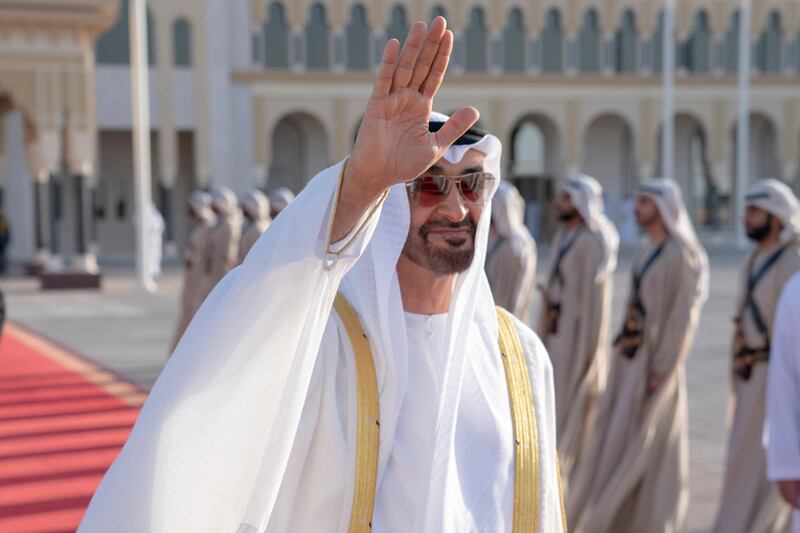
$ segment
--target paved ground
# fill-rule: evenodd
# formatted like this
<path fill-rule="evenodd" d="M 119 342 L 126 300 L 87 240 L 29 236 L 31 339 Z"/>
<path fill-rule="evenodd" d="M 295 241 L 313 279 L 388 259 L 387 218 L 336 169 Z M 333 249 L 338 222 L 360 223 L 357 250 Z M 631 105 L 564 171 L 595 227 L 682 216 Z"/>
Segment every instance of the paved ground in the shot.
<path fill-rule="evenodd" d="M 34 281 L 19 278 L 0 281 L 7 300 L 9 318 L 19 322 L 74 350 L 145 388 L 149 388 L 157 377 L 165 360 L 177 314 L 180 285 L 179 270 L 168 267 L 156 294 L 144 294 L 137 289 L 131 269 L 123 267 L 107 267 L 102 291 L 41 292 Z M 725 443 L 725 425 L 728 389 L 728 350 L 736 286 L 736 271 L 740 253 L 722 249 L 712 253 L 711 297 L 704 310 L 696 343 L 689 360 L 687 369 L 690 407 L 691 485 L 691 501 L 687 532 L 709 531 L 713 520 L 721 482 Z M 625 274 L 631 258 L 626 255 L 622 258 L 615 293 L 615 310 L 620 311 L 627 286 Z"/>

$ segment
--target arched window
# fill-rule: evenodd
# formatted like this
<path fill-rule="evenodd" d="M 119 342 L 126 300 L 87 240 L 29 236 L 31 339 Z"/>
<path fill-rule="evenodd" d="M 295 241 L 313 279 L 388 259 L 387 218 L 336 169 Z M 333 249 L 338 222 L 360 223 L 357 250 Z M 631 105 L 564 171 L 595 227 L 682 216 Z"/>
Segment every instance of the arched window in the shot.
<path fill-rule="evenodd" d="M 707 73 L 710 69 L 710 60 L 711 40 L 708 15 L 706 11 L 702 10 L 695 15 L 693 32 L 684 44 L 682 52 L 681 63 L 689 72 L 696 73 Z"/>
<path fill-rule="evenodd" d="M 389 25 L 387 29 L 387 39 L 395 38 L 403 45 L 409 31 L 409 26 L 407 20 L 405 8 L 401 5 L 395 5 L 391 12 Z"/>
<path fill-rule="evenodd" d="M 466 49 L 465 67 L 467 71 L 485 71 L 487 67 L 487 33 L 483 9 L 479 7 L 475 7 L 471 10 L 469 23 L 465 31 Z"/>
<path fill-rule="evenodd" d="M 534 120 L 525 120 L 519 127 L 513 139 L 513 147 L 514 159 L 512 163 L 512 175 L 515 177 L 522 177 L 541 176 L 545 174 L 545 137 L 539 125 Z"/>
<path fill-rule="evenodd" d="M 95 46 L 97 64 L 130 64 L 129 29 L 129 0 L 120 0 L 119 15 L 115 25 L 98 39 Z M 154 65 L 156 56 L 155 52 L 154 25 L 154 18 L 150 9 L 147 8 L 147 17 L 148 63 Z"/>
<path fill-rule="evenodd" d="M 180 18 L 173 24 L 173 41 L 174 65 L 181 67 L 190 67 L 192 63 L 191 34 L 191 27 L 189 21 L 184 18 Z"/>
<path fill-rule="evenodd" d="M 615 38 L 615 55 L 616 71 L 619 73 L 635 73 L 637 69 L 637 59 L 638 35 L 636 27 L 635 14 L 631 9 L 627 9 L 622 15 L 620 27 L 617 31 Z"/>
<path fill-rule="evenodd" d="M 504 70 L 508 72 L 522 72 L 525 68 L 525 45 L 526 35 L 522 11 L 516 7 L 509 11 L 508 22 L 503 34 L 504 62 Z"/>
<path fill-rule="evenodd" d="M 431 10 L 430 15 L 430 19 L 431 21 L 435 19 L 436 17 L 441 16 L 446 18 L 446 12 L 445 8 L 440 5 L 435 5 Z"/>
<path fill-rule="evenodd" d="M 288 68 L 289 64 L 289 31 L 284 6 L 279 2 L 272 2 L 269 7 L 268 16 L 263 28 L 264 44 L 264 65 L 267 67 L 278 68 Z"/>
<path fill-rule="evenodd" d="M 724 58 L 724 66 L 727 73 L 736 73 L 738 68 L 739 45 L 740 15 L 738 10 L 733 14 L 726 34 L 724 40 L 725 57 Z"/>
<path fill-rule="evenodd" d="M 779 73 L 781 70 L 781 52 L 783 37 L 782 33 L 781 16 L 778 11 L 773 11 L 769 14 L 767 24 L 760 37 L 757 43 L 756 54 L 756 64 L 761 72 L 770 73 Z"/>
<path fill-rule="evenodd" d="M 369 69 L 370 32 L 367 19 L 366 10 L 362 4 L 355 4 L 351 10 L 350 22 L 348 24 L 346 29 L 347 49 L 346 65 L 348 69 Z"/>
<path fill-rule="evenodd" d="M 601 45 L 600 38 L 599 19 L 597 11 L 593 8 L 586 11 L 583 21 L 583 25 L 578 35 L 579 47 L 579 57 L 578 70 L 582 73 L 594 73 L 599 72 L 600 66 L 600 51 Z"/>
<path fill-rule="evenodd" d="M 545 73 L 559 73 L 563 71 L 563 33 L 561 25 L 561 15 L 558 9 L 552 8 L 547 13 L 545 25 L 541 32 L 542 71 Z"/>
<path fill-rule="evenodd" d="M 310 18 L 306 26 L 305 32 L 306 48 L 306 66 L 310 69 L 328 69 L 330 65 L 330 49 L 329 30 L 326 18 L 326 14 L 324 6 L 318 2 L 311 6 Z"/>

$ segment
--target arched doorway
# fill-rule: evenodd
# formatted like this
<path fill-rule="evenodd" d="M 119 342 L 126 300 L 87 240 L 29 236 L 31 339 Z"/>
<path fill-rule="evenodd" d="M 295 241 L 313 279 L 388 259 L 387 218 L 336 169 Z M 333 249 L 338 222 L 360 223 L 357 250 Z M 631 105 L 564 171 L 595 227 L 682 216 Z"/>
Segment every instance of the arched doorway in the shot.
<path fill-rule="evenodd" d="M 518 188 L 526 202 L 526 224 L 537 240 L 549 240 L 555 232 L 555 220 L 551 205 L 555 194 L 555 182 L 560 173 L 560 143 L 557 129 L 554 122 L 548 117 L 538 113 L 525 116 L 517 122 L 511 133 L 511 148 L 509 173 L 506 177 Z"/>
<path fill-rule="evenodd" d="M 306 184 L 314 175 L 328 166 L 328 138 L 324 127 L 318 119 L 308 113 L 296 112 L 283 117 L 274 128 L 272 134 L 272 162 L 270 167 L 267 188 L 271 190 L 280 187 L 287 187 L 295 193 L 299 193 Z"/>
<path fill-rule="evenodd" d="M 713 228 L 728 217 L 728 211 L 726 207 L 727 184 L 718 182 L 712 172 L 707 155 L 708 149 L 707 135 L 703 126 L 698 118 L 688 113 L 679 113 L 675 116 L 674 127 L 674 176 L 664 176 L 674 178 L 679 185 L 688 211 L 693 221 L 709 226 Z M 663 168 L 661 148 L 661 131 L 657 137 L 659 169 Z"/>
<path fill-rule="evenodd" d="M 610 219 L 620 226 L 630 223 L 630 212 L 634 191 L 637 184 L 633 146 L 632 129 L 624 118 L 616 114 L 604 114 L 597 117 L 589 124 L 584 136 L 584 156 L 582 168 L 584 173 L 594 177 L 600 182 L 604 190 L 605 210 Z"/>

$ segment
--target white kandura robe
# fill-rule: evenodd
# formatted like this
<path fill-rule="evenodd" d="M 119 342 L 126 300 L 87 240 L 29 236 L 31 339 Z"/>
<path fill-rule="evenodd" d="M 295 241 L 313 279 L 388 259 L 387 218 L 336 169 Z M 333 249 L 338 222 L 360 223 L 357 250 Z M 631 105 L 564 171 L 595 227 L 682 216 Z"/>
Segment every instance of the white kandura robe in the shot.
<path fill-rule="evenodd" d="M 767 390 L 767 379 L 770 363 L 759 363 L 753 366 L 750 380 L 744 381 L 732 374 L 729 419 L 730 431 L 726 456 L 726 470 L 714 531 L 720 533 L 766 533 L 785 530 L 790 520 L 790 508 L 780 495 L 775 485 L 767 479 L 766 460 L 762 439 Z M 772 331 L 775 309 L 782 289 L 789 278 L 800 269 L 800 249 L 795 245 L 790 245 L 756 286 L 753 296 L 767 327 Z M 756 254 L 752 271 L 757 272 L 766 260 L 777 250 L 778 246 L 763 252 L 753 249 L 744 258 L 740 273 L 740 285 L 736 311 L 740 309 L 745 298 L 749 264 L 752 256 Z M 742 321 L 742 332 L 749 347 L 756 348 L 763 346 L 764 340 L 756 327 L 750 311 L 746 308 Z"/>
<path fill-rule="evenodd" d="M 558 254 L 565 242 L 575 239 L 560 263 L 561 278 L 556 275 L 554 261 L 544 288 L 546 295 L 540 313 L 538 332 L 550 356 L 554 370 L 559 453 L 566 494 L 571 489 L 573 466 L 580 461 L 596 414 L 597 402 L 605 386 L 607 376 L 612 278 L 610 274 L 598 278 L 597 273 L 604 258 L 599 237 L 587 228 L 582 226 L 570 232 L 559 231 L 551 248 L 553 254 Z M 547 302 L 561 305 L 556 333 L 547 331 Z"/>
<path fill-rule="evenodd" d="M 158 532 L 346 532 L 348 527 L 355 472 L 356 390 L 353 350 L 342 322 L 331 310 L 336 292 L 342 291 L 357 311 L 366 330 L 376 365 L 380 399 L 380 446 L 375 532 L 421 532 L 510 531 L 513 460 L 513 432 L 506 380 L 498 346 L 496 314 L 482 268 L 489 220 L 481 219 L 475 265 L 458 278 L 445 329 L 442 382 L 421 392 L 435 421 L 432 449 L 417 453 L 401 444 L 411 416 L 403 407 L 416 396 L 417 355 L 407 333 L 394 267 L 408 231 L 408 201 L 403 184 L 393 188 L 384 204 L 364 226 L 343 240 L 336 259 L 325 253 L 332 208 L 342 164 L 320 173 L 254 246 L 243 265 L 224 278 L 202 306 L 155 385 L 129 439 L 94 496 L 79 531 L 127 533 Z M 562 532 L 555 448 L 555 413 L 551 369 L 546 352 L 534 333 L 517 321 L 532 383 L 539 444 L 539 532 Z M 414 521 L 392 513 L 391 505 L 410 496 L 395 472 L 398 464 L 419 477 Z"/>
<path fill-rule="evenodd" d="M 588 448 L 579 465 L 574 489 L 569 492 L 568 515 L 571 531 L 584 533 L 601 532 L 676 532 L 682 529 L 688 506 L 688 418 L 684 364 L 696 332 L 702 300 L 696 289 L 698 283 L 687 253 L 676 240 L 668 239 L 660 256 L 645 275 L 641 285 L 641 298 L 646 311 L 642 344 L 633 358 L 629 359 L 614 350 L 607 388 L 600 401 L 597 416 Z M 646 240 L 639 248 L 633 267 L 637 271 L 656 246 Z M 663 375 L 660 385 L 652 395 L 647 392 L 648 377 L 652 374 Z"/>
<path fill-rule="evenodd" d="M 774 322 L 773 337 L 770 356 L 767 396 L 767 473 L 770 480 L 800 480 L 800 326 L 800 273 L 793 276 L 785 285 L 779 301 Z M 800 510 L 793 511 L 794 533 L 800 533 Z"/>

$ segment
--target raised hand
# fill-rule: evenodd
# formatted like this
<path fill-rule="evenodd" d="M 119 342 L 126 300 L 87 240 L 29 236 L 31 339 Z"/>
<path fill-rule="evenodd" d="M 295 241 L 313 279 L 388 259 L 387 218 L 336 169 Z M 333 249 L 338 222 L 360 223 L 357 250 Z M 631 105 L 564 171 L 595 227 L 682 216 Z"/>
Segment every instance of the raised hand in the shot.
<path fill-rule="evenodd" d="M 479 119 L 478 111 L 470 106 L 456 111 L 441 129 L 434 133 L 428 131 L 428 122 L 434 98 L 440 87 L 448 66 L 453 44 L 453 33 L 446 29 L 446 19 L 437 17 L 428 28 L 424 22 L 416 22 L 411 28 L 402 51 L 397 39 L 391 39 L 386 45 L 371 96 L 367 105 L 354 148 L 347 164 L 332 236 L 334 242 L 347 234 L 369 204 L 386 189 L 392 185 L 414 179 L 442 157 L 446 149 Z"/>

